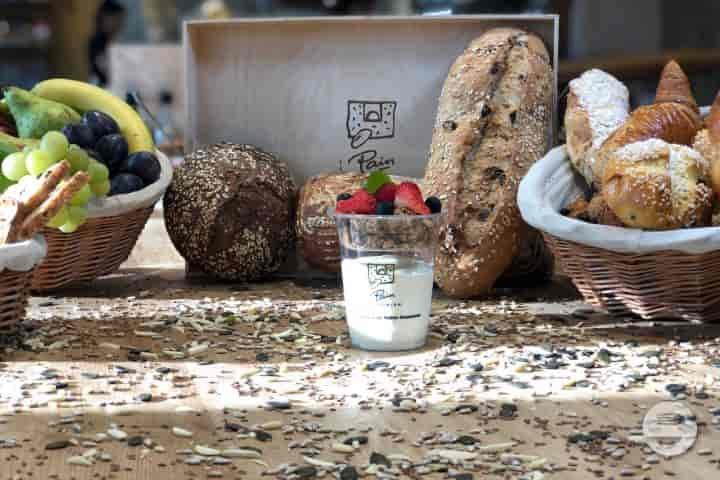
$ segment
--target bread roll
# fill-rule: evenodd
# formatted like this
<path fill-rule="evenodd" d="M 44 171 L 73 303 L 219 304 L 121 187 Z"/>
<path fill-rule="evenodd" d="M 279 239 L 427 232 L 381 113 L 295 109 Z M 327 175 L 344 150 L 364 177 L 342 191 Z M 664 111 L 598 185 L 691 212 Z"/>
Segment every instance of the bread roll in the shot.
<path fill-rule="evenodd" d="M 367 178 L 367 174 L 357 173 L 329 173 L 312 177 L 307 180 L 299 195 L 297 211 L 296 228 L 299 250 L 306 262 L 313 267 L 330 272 L 340 272 L 340 258 L 337 229 L 335 219 L 327 213 L 330 209 L 335 207 L 337 196 L 342 193 L 353 193 L 358 189 L 362 187 Z"/>
<path fill-rule="evenodd" d="M 520 238 L 527 227 L 521 219 L 516 203 L 516 197 L 519 181 L 531 164 L 546 152 L 550 135 L 553 93 L 552 67 L 548 53 L 539 37 L 517 29 L 501 28 L 490 30 L 471 42 L 464 52 L 452 65 L 441 94 L 425 178 L 426 193 L 440 197 L 448 214 L 448 223 L 442 228 L 436 260 L 436 281 L 448 295 L 461 298 L 474 297 L 487 293 L 501 274 L 505 271 L 517 252 Z"/>
<path fill-rule="evenodd" d="M 706 121 L 707 128 L 700 131 L 696 136 L 693 142 L 693 148 L 699 152 L 710 164 L 711 185 L 716 198 L 720 195 L 720 93 L 718 93 L 711 108 L 710 114 Z"/>
<path fill-rule="evenodd" d="M 712 193 L 709 187 L 709 164 L 698 152 L 686 146 L 671 144 L 658 139 L 650 139 L 625 146 L 617 150 L 607 163 L 603 186 L 603 195 L 611 209 L 624 224 L 629 227 L 656 230 L 663 230 L 694 226 L 704 226 L 710 222 Z"/>
<path fill-rule="evenodd" d="M 594 167 L 594 178 L 604 180 L 606 164 L 617 149 L 630 144 L 650 139 L 659 139 L 673 144 L 690 145 L 693 139 L 702 126 L 702 122 L 697 105 L 691 91 L 689 81 L 676 62 L 670 61 L 663 70 L 657 89 L 655 104 L 641 107 L 635 110 L 624 124 L 612 133 L 597 152 Z"/>
<path fill-rule="evenodd" d="M 564 119 L 568 153 L 575 169 L 584 177 L 589 185 L 600 185 L 602 178 L 599 170 L 595 168 L 596 154 L 603 143 L 613 132 L 625 122 L 629 115 L 629 93 L 627 87 L 611 75 L 593 68 L 570 82 L 566 111 Z"/>

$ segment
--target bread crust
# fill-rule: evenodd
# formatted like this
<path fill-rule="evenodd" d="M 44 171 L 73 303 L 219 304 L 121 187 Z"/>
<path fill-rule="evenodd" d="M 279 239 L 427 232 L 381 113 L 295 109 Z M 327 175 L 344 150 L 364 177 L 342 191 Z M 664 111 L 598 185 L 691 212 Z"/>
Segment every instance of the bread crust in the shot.
<path fill-rule="evenodd" d="M 592 69 L 570 82 L 564 121 L 568 154 L 574 167 L 586 180 L 589 185 L 599 186 L 603 178 L 594 174 L 595 156 L 605 140 L 626 121 L 629 115 L 629 93 L 627 87 L 614 77 L 600 70 Z"/>
<path fill-rule="evenodd" d="M 695 226 L 704 226 L 710 223 L 712 192 L 709 186 L 709 164 L 699 153 L 685 146 L 670 144 L 657 138 L 628 145 L 615 151 L 607 164 L 603 190 L 603 195 L 611 209 L 624 224 L 629 227 L 653 230 L 664 230 Z"/>
<path fill-rule="evenodd" d="M 550 135 L 552 104 L 552 68 L 547 50 L 538 37 L 518 29 L 500 28 L 491 30 L 473 41 L 451 67 L 440 97 L 425 180 L 427 192 L 440 198 L 448 213 L 448 223 L 441 229 L 440 244 L 436 258 L 436 281 L 448 296 L 464 298 L 480 296 L 488 292 L 498 278 L 508 267 L 517 251 L 519 240 L 528 228 L 521 219 L 516 203 L 517 186 L 528 167 L 546 152 Z"/>
<path fill-rule="evenodd" d="M 363 186 L 368 175 L 356 172 L 351 173 L 329 173 L 319 175 L 309 178 L 303 186 L 298 197 L 298 202 L 296 222 L 296 234 L 299 250 L 305 261 L 310 265 L 323 271 L 334 272 L 340 272 L 340 255 L 336 223 L 334 218 L 328 214 L 329 210 L 335 207 L 337 196 L 342 193 L 352 193 Z"/>

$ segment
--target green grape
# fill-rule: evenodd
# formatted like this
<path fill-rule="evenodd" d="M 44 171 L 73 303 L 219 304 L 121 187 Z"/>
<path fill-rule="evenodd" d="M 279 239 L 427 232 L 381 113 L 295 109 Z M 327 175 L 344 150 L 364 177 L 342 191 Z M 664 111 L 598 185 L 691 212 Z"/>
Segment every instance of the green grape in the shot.
<path fill-rule="evenodd" d="M 58 229 L 64 233 L 72 233 L 76 231 L 80 226 L 80 224 L 78 224 L 69 220 L 58 228 Z"/>
<path fill-rule="evenodd" d="M 68 222 L 69 218 L 69 214 L 67 208 L 63 207 L 48 223 L 47 225 L 52 228 L 59 228 L 63 225 Z"/>
<path fill-rule="evenodd" d="M 69 220 L 70 222 L 78 225 L 79 226 L 86 222 L 87 216 L 87 209 L 82 206 L 67 205 Z"/>
<path fill-rule="evenodd" d="M 72 172 L 74 173 L 78 171 L 87 171 L 89 163 L 89 157 L 85 151 L 80 147 L 74 144 L 71 144 L 68 149 L 67 155 L 67 159 L 71 166 Z"/>
<path fill-rule="evenodd" d="M 96 183 L 104 181 L 109 178 L 109 171 L 107 167 L 103 164 L 93 159 L 90 159 L 87 171 L 91 178 L 91 183 Z"/>
<path fill-rule="evenodd" d="M 10 180 L 15 181 L 19 181 L 20 179 L 28 174 L 26 166 L 26 155 L 22 152 L 17 152 L 9 155 L 3 160 L 1 169 L 4 176 Z"/>
<path fill-rule="evenodd" d="M 83 206 L 87 204 L 92 196 L 92 190 L 88 184 L 86 184 L 72 197 L 69 203 L 73 206 Z"/>
<path fill-rule="evenodd" d="M 28 172 L 34 176 L 38 176 L 53 165 L 55 163 L 49 154 L 44 150 L 35 150 L 26 156 L 26 167 Z"/>
<path fill-rule="evenodd" d="M 53 163 L 58 162 L 65 158 L 68 152 L 68 140 L 62 133 L 55 131 L 50 131 L 43 136 L 40 143 L 40 149 L 46 151 Z"/>
<path fill-rule="evenodd" d="M 109 179 L 100 182 L 90 183 L 90 187 L 95 196 L 99 197 L 105 197 L 109 193 L 111 186 Z"/>

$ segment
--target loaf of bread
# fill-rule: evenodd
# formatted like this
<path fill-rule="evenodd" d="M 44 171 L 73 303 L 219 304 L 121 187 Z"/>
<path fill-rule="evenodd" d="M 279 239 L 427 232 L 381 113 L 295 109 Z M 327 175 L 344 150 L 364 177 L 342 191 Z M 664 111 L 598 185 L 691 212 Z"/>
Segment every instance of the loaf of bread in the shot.
<path fill-rule="evenodd" d="M 629 114 L 629 93 L 627 87 L 611 75 L 593 68 L 570 82 L 564 121 L 568 153 L 574 167 L 586 180 L 589 185 L 600 185 L 602 180 L 601 169 L 595 165 L 597 152 L 608 137 L 625 122 Z"/>
<path fill-rule="evenodd" d="M 709 163 L 696 151 L 684 145 L 671 144 L 659 139 L 650 139 L 627 145 L 615 151 L 606 166 L 603 188 L 603 196 L 617 217 L 628 227 L 656 230 L 662 230 L 709 225 L 712 208 L 712 191 L 709 185 Z"/>
<path fill-rule="evenodd" d="M 550 136 L 553 94 L 552 68 L 548 52 L 538 36 L 517 29 L 499 28 L 490 30 L 470 43 L 464 52 L 453 64 L 442 89 L 425 178 L 426 194 L 440 197 L 448 214 L 447 223 L 441 230 L 440 243 L 436 258 L 436 281 L 448 295 L 461 298 L 474 297 L 487 293 L 501 274 L 507 269 L 518 250 L 521 234 L 526 229 L 515 202 L 519 181 L 531 164 L 546 152 Z"/>
<path fill-rule="evenodd" d="M 328 214 L 329 210 L 335 207 L 337 196 L 342 193 L 352 193 L 362 187 L 367 178 L 367 174 L 357 173 L 329 173 L 315 176 L 308 179 L 301 190 L 298 199 L 296 226 L 296 233 L 298 241 L 298 249 L 303 258 L 311 266 L 327 272 L 340 272 L 340 256 L 336 223 L 334 217 Z"/>
<path fill-rule="evenodd" d="M 188 263 L 191 270 L 198 269 L 206 274 L 220 279 L 244 281 L 262 278 L 278 269 L 291 251 L 294 238 L 293 224 L 295 188 L 286 164 L 272 155 L 252 146 L 223 143 L 196 150 L 174 172 L 173 179 L 164 197 L 164 213 L 166 229 L 175 247 Z"/>

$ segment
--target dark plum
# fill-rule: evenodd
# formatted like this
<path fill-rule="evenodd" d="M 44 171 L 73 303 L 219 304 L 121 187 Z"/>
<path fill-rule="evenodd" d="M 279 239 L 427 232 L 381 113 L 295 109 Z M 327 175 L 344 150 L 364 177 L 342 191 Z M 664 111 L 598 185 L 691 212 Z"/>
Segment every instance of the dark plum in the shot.
<path fill-rule="evenodd" d="M 130 173 L 136 175 L 142 179 L 145 185 L 148 185 L 153 183 L 160 177 L 161 167 L 157 157 L 151 152 L 142 151 L 131 154 L 120 166 L 119 171 L 123 173 Z"/>
<path fill-rule="evenodd" d="M 128 155 L 128 144 L 125 138 L 119 134 L 111 134 L 100 138 L 96 144 L 95 149 L 112 174 L 118 172 L 121 165 L 126 159 Z"/>
<path fill-rule="evenodd" d="M 96 142 L 96 138 L 91 128 L 86 125 L 81 123 L 75 124 L 67 124 L 62 128 L 62 132 L 70 144 L 75 144 L 84 149 L 92 148 Z"/>
<path fill-rule="evenodd" d="M 140 190 L 145 187 L 141 178 L 135 175 L 126 173 L 121 173 L 111 179 L 111 188 L 108 196 L 131 193 Z"/>
<path fill-rule="evenodd" d="M 87 111 L 82 118 L 82 123 L 90 128 L 93 132 L 96 139 L 100 139 L 102 137 L 120 132 L 119 126 L 113 118 L 106 114 L 98 111 Z"/>

